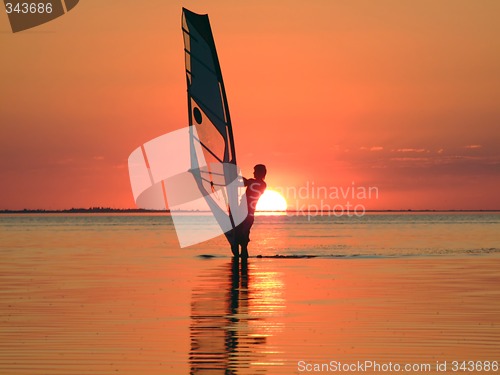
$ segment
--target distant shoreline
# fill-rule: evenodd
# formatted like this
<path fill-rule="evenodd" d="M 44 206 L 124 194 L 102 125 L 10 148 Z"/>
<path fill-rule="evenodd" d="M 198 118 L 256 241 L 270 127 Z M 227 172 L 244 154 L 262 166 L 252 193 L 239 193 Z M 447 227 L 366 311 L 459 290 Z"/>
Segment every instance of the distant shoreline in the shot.
<path fill-rule="evenodd" d="M 0 214 L 65 214 L 84 213 L 121 213 L 125 214 L 134 213 L 171 213 L 171 210 L 159 210 L 137 209 L 118 209 L 110 208 L 97 207 L 93 208 L 75 208 L 59 210 L 33 209 L 11 210 L 0 210 Z M 365 213 L 441 213 L 464 212 L 500 212 L 500 209 L 477 209 L 473 210 L 451 209 L 446 210 L 434 209 L 423 209 L 419 210 L 415 209 L 398 210 L 389 209 L 385 210 L 366 210 Z M 260 211 L 260 213 L 296 213 L 298 212 L 307 215 L 307 213 L 299 210 L 288 210 L 284 211 Z M 206 213 L 210 211 L 175 211 L 173 212 L 196 213 Z M 317 211 L 316 214 L 329 213 L 334 213 L 334 210 L 326 210 L 322 211 Z"/>

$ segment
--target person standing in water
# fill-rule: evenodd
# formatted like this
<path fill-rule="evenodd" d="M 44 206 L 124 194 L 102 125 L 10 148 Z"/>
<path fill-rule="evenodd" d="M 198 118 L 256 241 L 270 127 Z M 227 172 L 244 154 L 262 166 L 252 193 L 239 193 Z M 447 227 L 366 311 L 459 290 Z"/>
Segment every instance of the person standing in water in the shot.
<path fill-rule="evenodd" d="M 264 180 L 267 172 L 265 165 L 259 164 L 254 167 L 254 178 L 249 179 L 243 178 L 244 184 L 247 188 L 245 194 L 248 211 L 247 218 L 235 228 L 235 243 L 233 244 L 231 249 L 234 257 L 240 256 L 245 259 L 248 258 L 248 244 L 250 240 L 250 230 L 254 222 L 254 215 L 257 203 L 260 197 L 264 192 L 267 186 Z M 241 246 L 241 254 L 239 254 L 239 246 Z"/>

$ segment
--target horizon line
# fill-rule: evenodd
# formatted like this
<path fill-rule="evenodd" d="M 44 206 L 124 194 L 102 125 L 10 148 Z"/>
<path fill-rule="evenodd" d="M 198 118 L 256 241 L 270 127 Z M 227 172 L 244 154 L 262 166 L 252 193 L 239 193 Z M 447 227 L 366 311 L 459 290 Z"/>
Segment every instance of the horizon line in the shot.
<path fill-rule="evenodd" d="M 207 213 L 212 211 L 202 210 L 175 210 L 165 209 L 161 210 L 134 208 L 121 208 L 99 207 L 91 207 L 89 208 L 52 209 L 30 209 L 26 208 L 22 209 L 0 209 L 0 214 L 19 213 L 86 213 L 169 213 L 174 212 L 197 213 Z M 371 210 L 367 209 L 364 211 L 368 213 L 387 212 L 469 212 L 500 212 L 500 209 L 375 209 Z M 296 212 L 307 214 L 307 211 L 301 210 L 288 209 L 286 210 L 267 210 L 255 211 L 259 213 L 298 213 Z M 315 210 L 316 213 L 326 213 L 341 212 L 340 210 Z"/>

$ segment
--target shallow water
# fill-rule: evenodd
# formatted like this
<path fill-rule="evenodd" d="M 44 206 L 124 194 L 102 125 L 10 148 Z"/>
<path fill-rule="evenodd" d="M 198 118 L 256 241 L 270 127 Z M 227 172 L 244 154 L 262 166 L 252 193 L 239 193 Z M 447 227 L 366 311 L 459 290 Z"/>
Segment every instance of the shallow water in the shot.
<path fill-rule="evenodd" d="M 276 254 L 291 255 L 312 255 L 321 257 L 356 256 L 370 257 L 483 254 L 500 253 L 500 212 L 484 213 L 378 213 L 349 217 L 293 215 L 257 216 L 251 235 L 251 255 L 271 256 Z M 27 248 L 53 251 L 87 249 L 119 249 L 123 246 L 133 248 L 155 247 L 164 251 L 165 256 L 181 257 L 204 254 L 224 257 L 228 255 L 227 242 L 223 236 L 185 249 L 180 249 L 172 220 L 167 214 L 148 215 L 144 214 L 132 215 L 115 214 L 105 215 L 86 214 L 78 215 L 50 214 L 46 215 L 0 215 L 1 247 L 5 249 Z M 198 222 L 203 223 L 203 217 L 197 217 Z"/>
<path fill-rule="evenodd" d="M 225 239 L 221 238 L 187 249 L 178 248 L 172 224 L 166 216 L 36 215 L 0 216 L 0 374 L 225 374 L 282 374 L 305 373 L 305 367 L 339 361 L 343 363 L 375 361 L 379 364 L 430 364 L 434 374 L 437 361 L 446 361 L 450 374 L 453 361 L 498 361 L 500 350 L 500 241 L 499 214 L 439 214 L 371 215 L 364 218 L 276 217 L 258 217 L 252 235 L 252 254 L 316 255 L 311 259 L 250 259 L 247 264 L 234 263 L 229 256 Z M 202 259 L 201 254 L 214 256 Z"/>

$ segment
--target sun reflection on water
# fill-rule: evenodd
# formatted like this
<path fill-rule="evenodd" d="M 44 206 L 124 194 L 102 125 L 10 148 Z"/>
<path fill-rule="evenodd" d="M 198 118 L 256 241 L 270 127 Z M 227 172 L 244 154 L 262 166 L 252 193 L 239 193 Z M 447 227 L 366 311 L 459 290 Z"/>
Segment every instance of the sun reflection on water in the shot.
<path fill-rule="evenodd" d="M 240 262 L 234 260 L 219 267 L 209 270 L 199 276 L 200 281 L 192 293 L 191 323 L 190 327 L 191 343 L 190 360 L 191 374 L 240 374 L 267 373 L 268 368 L 284 364 L 277 357 L 281 353 L 269 344 L 268 339 L 281 330 L 283 325 L 278 320 L 284 311 L 283 282 L 280 272 L 272 271 L 254 267 L 245 261 Z"/>

